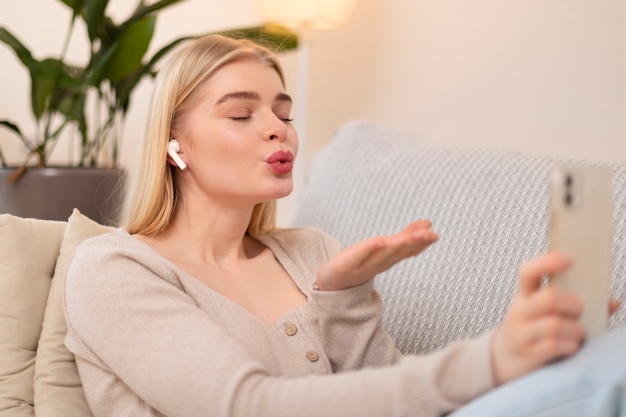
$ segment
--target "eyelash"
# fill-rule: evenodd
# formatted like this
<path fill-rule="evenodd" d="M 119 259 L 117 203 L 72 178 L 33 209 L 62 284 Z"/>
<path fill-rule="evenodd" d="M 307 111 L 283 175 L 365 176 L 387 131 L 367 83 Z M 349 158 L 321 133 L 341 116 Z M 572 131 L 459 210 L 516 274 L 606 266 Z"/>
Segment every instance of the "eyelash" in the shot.
<path fill-rule="evenodd" d="M 243 121 L 248 120 L 252 117 L 248 116 L 244 116 L 240 117 L 231 117 L 232 120 L 237 121 Z M 286 122 L 292 122 L 295 120 L 292 118 L 280 118 L 281 121 Z"/>

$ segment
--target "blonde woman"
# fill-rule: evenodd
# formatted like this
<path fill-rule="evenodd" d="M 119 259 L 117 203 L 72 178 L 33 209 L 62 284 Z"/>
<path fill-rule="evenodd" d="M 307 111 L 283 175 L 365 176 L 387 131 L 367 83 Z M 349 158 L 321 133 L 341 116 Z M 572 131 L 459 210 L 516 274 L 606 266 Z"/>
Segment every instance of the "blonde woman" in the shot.
<path fill-rule="evenodd" d="M 297 135 L 290 119 L 292 104 L 279 63 L 270 51 L 250 42 L 211 36 L 197 39 L 178 51 L 160 72 L 156 82 L 137 179 L 130 189 L 125 228 L 84 242 L 74 254 L 67 273 L 65 296 L 68 331 L 66 344 L 75 355 L 85 393 L 95 416 L 419 416 L 438 416 L 449 413 L 490 390 L 555 360 L 574 354 L 585 338 L 577 319 L 583 307 L 575 296 L 553 289 L 539 290 L 541 276 L 566 269 L 570 261 L 555 253 L 528 263 L 521 271 L 521 289 L 501 327 L 477 339 L 460 342 L 432 355 L 402 357 L 381 325 L 381 301 L 373 286 L 373 277 L 405 258 L 417 255 L 438 239 L 429 222 L 420 219 L 395 235 L 376 237 L 342 250 L 337 241 L 322 232 L 310 229 L 275 229 L 275 200 L 292 192 L 292 171 L 298 149 Z"/>

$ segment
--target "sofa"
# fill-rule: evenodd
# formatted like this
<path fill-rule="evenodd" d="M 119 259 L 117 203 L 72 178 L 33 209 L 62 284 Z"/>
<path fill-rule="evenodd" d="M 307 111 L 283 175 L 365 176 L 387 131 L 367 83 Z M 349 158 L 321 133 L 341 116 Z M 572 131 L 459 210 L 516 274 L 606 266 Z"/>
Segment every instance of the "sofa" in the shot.
<path fill-rule="evenodd" d="M 435 145 L 421 138 L 391 128 L 362 121 L 352 121 L 340 127 L 329 144 L 315 156 L 307 170 L 306 184 L 299 197 L 294 224 L 319 228 L 333 235 L 346 245 L 374 235 L 389 234 L 400 230 L 413 220 L 424 218 L 431 220 L 441 239 L 420 256 L 402 262 L 375 280 L 385 304 L 384 323 L 403 353 L 425 353 L 443 346 L 456 339 L 475 336 L 497 325 L 505 313 L 518 284 L 518 268 L 523 261 L 548 250 L 549 178 L 551 169 L 558 164 L 577 164 L 606 166 L 612 170 L 614 195 L 612 296 L 619 297 L 626 295 L 626 164 L 611 164 L 515 152 L 478 149 L 453 149 Z M 610 321 L 612 328 L 626 324 L 626 308 L 622 308 Z"/>
<path fill-rule="evenodd" d="M 594 162 L 508 152 L 473 149 L 450 149 L 430 144 L 419 138 L 390 128 L 361 121 L 352 121 L 339 128 L 328 146 L 315 157 L 307 171 L 307 178 L 298 198 L 294 226 L 311 226 L 325 230 L 347 245 L 370 236 L 395 232 L 417 218 L 429 218 L 441 240 L 419 256 L 402 262 L 377 278 L 376 285 L 385 303 L 384 324 L 404 353 L 424 353 L 442 346 L 455 339 L 476 336 L 500 321 L 517 286 L 517 271 L 521 261 L 547 251 L 548 197 L 548 173 L 555 164 L 571 162 L 590 164 Z M 18 218 L 7 214 L 0 215 L 0 416 L 90 417 L 72 354 L 62 345 L 66 330 L 61 295 L 65 266 L 73 250 L 83 239 L 110 231 L 112 227 L 98 224 L 76 210 L 66 222 Z M 613 170 L 615 203 L 612 289 L 615 296 L 623 295 L 626 283 L 625 241 L 626 166 L 605 164 Z M 623 309 L 612 318 L 611 326 L 623 326 L 626 316 Z"/>

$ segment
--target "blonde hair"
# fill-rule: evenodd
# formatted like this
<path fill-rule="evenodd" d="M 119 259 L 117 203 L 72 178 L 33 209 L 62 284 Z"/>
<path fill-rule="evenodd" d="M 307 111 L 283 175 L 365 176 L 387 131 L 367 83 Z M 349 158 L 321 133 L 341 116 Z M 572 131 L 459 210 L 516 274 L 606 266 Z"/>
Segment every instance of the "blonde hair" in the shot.
<path fill-rule="evenodd" d="M 150 235 L 163 231 L 169 225 L 181 196 L 180 191 L 177 186 L 177 168 L 172 167 L 167 161 L 167 148 L 172 127 L 176 124 L 177 119 L 185 110 L 195 89 L 227 63 L 254 60 L 267 64 L 276 70 L 284 87 L 285 83 L 282 69 L 274 53 L 265 47 L 248 40 L 228 38 L 220 35 L 208 35 L 194 40 L 172 56 L 167 65 L 159 71 L 155 84 L 146 127 L 144 148 L 133 183 L 128 186 L 126 204 L 123 215 L 122 224 L 131 234 L 138 233 Z M 258 204 L 254 207 L 248 228 L 248 233 L 256 235 L 267 233 L 275 229 L 276 215 L 276 201 L 269 201 Z"/>

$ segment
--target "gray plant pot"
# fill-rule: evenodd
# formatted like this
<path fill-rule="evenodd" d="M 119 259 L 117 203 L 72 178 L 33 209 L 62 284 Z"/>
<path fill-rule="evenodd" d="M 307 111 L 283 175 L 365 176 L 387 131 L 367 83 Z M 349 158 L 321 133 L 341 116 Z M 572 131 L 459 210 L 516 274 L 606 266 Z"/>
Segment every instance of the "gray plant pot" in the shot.
<path fill-rule="evenodd" d="M 102 224 L 113 225 L 117 223 L 123 197 L 123 191 L 124 171 L 115 169 L 56 167 L 47 168 L 29 168 L 17 182 L 9 184 L 8 179 L 15 170 L 10 168 L 0 168 L 0 213 L 7 213 L 22 217 L 52 220 L 67 220 L 74 208 L 78 208 L 86 216 Z"/>

